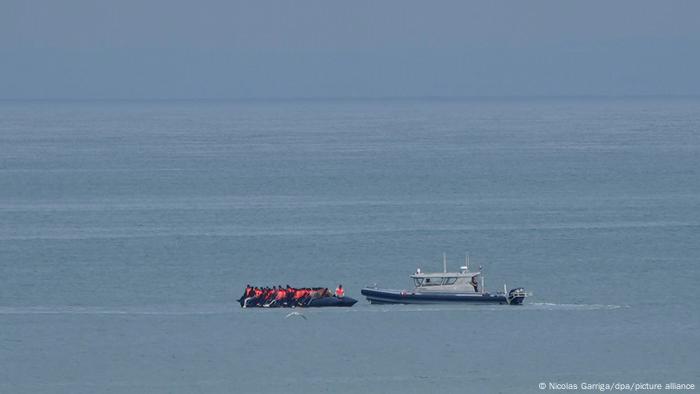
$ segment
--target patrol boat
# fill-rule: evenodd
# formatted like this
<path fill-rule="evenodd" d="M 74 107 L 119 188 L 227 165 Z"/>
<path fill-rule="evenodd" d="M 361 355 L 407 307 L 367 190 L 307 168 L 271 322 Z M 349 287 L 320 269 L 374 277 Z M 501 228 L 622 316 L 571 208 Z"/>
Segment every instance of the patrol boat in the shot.
<path fill-rule="evenodd" d="M 419 267 L 416 273 L 410 276 L 415 286 L 414 290 L 404 290 L 382 289 L 375 287 L 366 287 L 361 290 L 361 294 L 365 296 L 371 304 L 399 304 L 428 303 L 490 303 L 514 305 L 521 305 L 529 294 L 521 287 L 514 288 L 509 291 L 504 283 L 503 292 L 492 293 L 485 291 L 484 280 L 480 266 L 478 271 L 469 271 L 468 256 L 464 266 L 460 267 L 460 272 L 447 272 L 446 256 L 443 256 L 443 272 L 435 273 L 422 273 Z"/>

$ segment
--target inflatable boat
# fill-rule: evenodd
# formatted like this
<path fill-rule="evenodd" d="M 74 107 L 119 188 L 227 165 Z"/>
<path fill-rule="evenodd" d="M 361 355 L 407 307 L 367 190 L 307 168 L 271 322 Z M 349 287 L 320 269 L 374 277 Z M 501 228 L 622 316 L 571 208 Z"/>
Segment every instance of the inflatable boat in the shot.
<path fill-rule="evenodd" d="M 237 300 L 242 308 L 281 308 L 308 307 L 350 307 L 357 303 L 356 299 L 342 295 L 343 294 L 334 295 L 326 288 L 292 288 L 288 286 L 287 288 L 260 288 L 247 286 L 243 296 Z"/>

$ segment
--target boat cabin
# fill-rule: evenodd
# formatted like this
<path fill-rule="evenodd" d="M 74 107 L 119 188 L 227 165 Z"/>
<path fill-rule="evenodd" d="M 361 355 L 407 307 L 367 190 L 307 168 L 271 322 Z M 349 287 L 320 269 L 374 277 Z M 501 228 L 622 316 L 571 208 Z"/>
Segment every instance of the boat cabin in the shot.
<path fill-rule="evenodd" d="M 480 293 L 482 290 L 482 285 L 479 281 L 480 272 L 469 272 L 465 265 L 460 272 L 421 273 L 420 269 L 414 274 L 410 276 L 415 287 L 415 292 L 432 292 L 430 291 L 441 292 Z"/>

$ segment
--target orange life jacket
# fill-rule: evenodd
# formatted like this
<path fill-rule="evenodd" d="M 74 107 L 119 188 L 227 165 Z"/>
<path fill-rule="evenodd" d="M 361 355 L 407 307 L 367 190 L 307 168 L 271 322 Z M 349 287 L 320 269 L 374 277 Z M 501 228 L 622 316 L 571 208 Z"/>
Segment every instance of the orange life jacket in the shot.
<path fill-rule="evenodd" d="M 343 297 L 344 295 L 344 290 L 340 287 L 336 289 L 335 293 L 336 297 Z"/>

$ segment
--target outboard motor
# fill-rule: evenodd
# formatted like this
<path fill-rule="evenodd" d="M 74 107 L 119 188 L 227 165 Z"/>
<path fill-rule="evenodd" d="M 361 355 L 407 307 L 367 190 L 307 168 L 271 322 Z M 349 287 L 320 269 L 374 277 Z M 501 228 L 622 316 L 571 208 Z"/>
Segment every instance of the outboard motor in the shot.
<path fill-rule="evenodd" d="M 513 305 L 521 305 L 528 294 L 526 293 L 524 288 L 520 287 L 519 288 L 515 288 L 510 290 L 508 293 L 507 298 L 508 304 Z"/>

